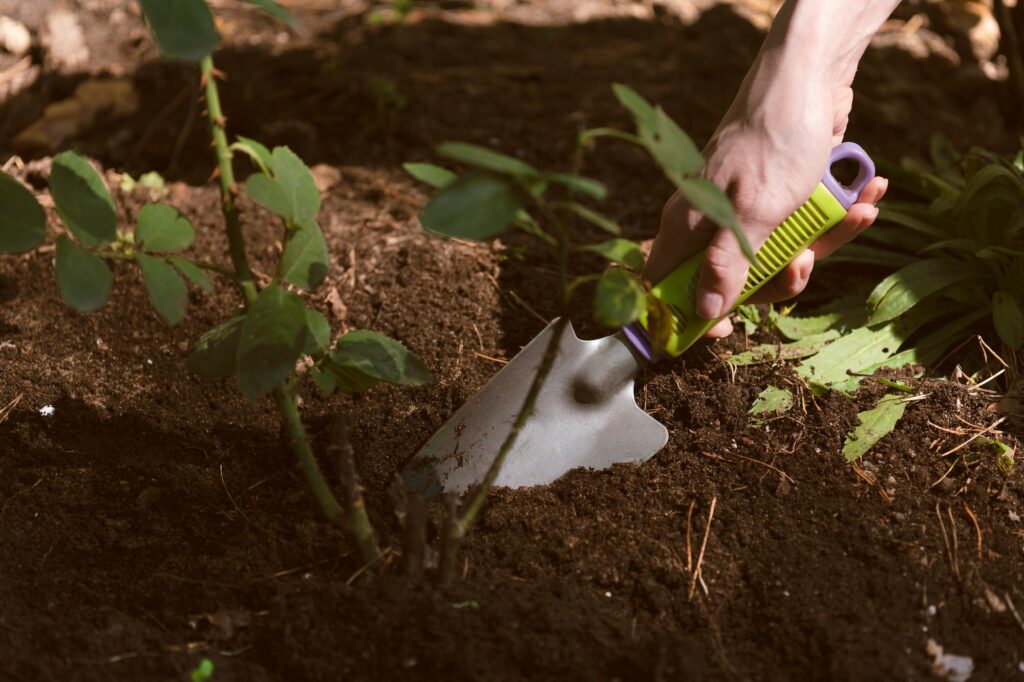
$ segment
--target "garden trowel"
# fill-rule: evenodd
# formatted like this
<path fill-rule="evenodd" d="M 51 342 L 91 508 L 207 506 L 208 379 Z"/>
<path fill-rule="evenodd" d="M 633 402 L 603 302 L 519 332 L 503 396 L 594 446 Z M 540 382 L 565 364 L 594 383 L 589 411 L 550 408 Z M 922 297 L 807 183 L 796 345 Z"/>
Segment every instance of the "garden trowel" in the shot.
<path fill-rule="evenodd" d="M 550 483 L 574 468 L 603 469 L 620 462 L 644 462 L 668 443 L 668 429 L 638 407 L 634 395 L 634 378 L 643 366 L 666 356 L 674 359 L 704 335 L 716 321 L 699 318 L 693 309 L 702 252 L 695 254 L 650 290 L 665 305 L 673 318 L 671 332 L 657 343 L 660 353 L 653 350 L 646 313 L 634 324 L 609 337 L 587 341 L 578 339 L 568 320 L 554 320 L 448 420 L 420 450 L 406 468 L 403 476 L 409 489 L 432 496 L 444 491 L 458 493 L 483 481 L 511 431 L 553 337 L 558 337 L 551 369 L 536 398 L 534 409 L 520 427 L 493 484 L 513 488 Z M 750 266 L 747 282 L 736 305 L 743 302 L 829 229 L 840 222 L 875 173 L 874 164 L 859 146 L 846 142 L 833 149 L 825 175 L 810 198 L 774 230 Z M 850 186 L 842 185 L 831 173 L 832 166 L 843 159 L 859 163 L 859 174 Z"/>

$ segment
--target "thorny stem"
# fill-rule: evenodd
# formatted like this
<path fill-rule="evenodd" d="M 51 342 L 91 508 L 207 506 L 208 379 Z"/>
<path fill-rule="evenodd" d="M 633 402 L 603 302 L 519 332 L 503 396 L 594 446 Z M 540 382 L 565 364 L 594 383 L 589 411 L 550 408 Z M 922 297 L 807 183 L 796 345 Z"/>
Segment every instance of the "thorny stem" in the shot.
<path fill-rule="evenodd" d="M 222 211 L 225 219 L 230 255 L 235 272 L 236 281 L 242 292 L 247 308 L 256 298 L 258 293 L 247 258 L 239 213 L 234 200 L 235 185 L 231 151 L 228 144 L 226 130 L 226 120 L 223 115 L 212 58 L 209 54 L 201 62 L 201 69 L 207 103 L 210 131 L 218 162 Z"/>
<path fill-rule="evenodd" d="M 450 584 L 453 576 L 458 548 L 481 510 L 503 466 L 505 459 L 514 446 L 523 428 L 532 416 L 539 394 L 549 375 L 557 355 L 559 342 L 568 323 L 567 270 L 569 242 L 567 229 L 543 200 L 538 200 L 538 207 L 555 228 L 558 238 L 558 259 L 561 314 L 546 347 L 540 364 L 517 416 L 496 457 L 489 466 L 485 477 L 459 515 L 452 514 L 442 541 L 442 555 L 439 570 L 439 581 L 442 586 Z"/>
<path fill-rule="evenodd" d="M 243 296 L 247 308 L 257 299 L 258 290 L 251 271 L 246 253 L 240 218 L 234 199 L 235 183 L 232 162 L 233 155 L 227 141 L 226 120 L 223 115 L 212 57 L 207 55 L 200 65 L 206 96 L 211 135 L 218 163 L 220 181 L 221 209 L 224 217 L 234 278 Z M 281 413 L 289 438 L 291 447 L 298 460 L 311 490 L 328 520 L 333 524 L 344 527 L 345 512 L 335 497 L 322 473 L 311 447 L 307 433 L 299 413 L 296 397 L 287 384 L 283 383 L 273 389 L 274 399 Z"/>
<path fill-rule="evenodd" d="M 346 424 L 343 417 L 339 415 L 334 419 L 331 435 L 332 442 L 328 450 L 337 457 L 345 498 L 349 531 L 355 538 L 362 559 L 367 566 L 381 559 L 381 553 L 372 524 L 367 514 L 361 488 L 355 466 L 354 453 Z"/>

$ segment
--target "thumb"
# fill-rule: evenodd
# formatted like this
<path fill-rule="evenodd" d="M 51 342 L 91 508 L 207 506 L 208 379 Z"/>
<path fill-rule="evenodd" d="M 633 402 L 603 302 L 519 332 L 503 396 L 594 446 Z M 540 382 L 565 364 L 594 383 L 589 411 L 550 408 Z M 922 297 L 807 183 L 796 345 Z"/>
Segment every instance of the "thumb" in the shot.
<path fill-rule="evenodd" d="M 695 310 L 699 316 L 705 319 L 717 319 L 724 316 L 742 292 L 747 276 L 750 264 L 743 252 L 737 239 L 730 230 L 720 229 L 709 243 L 703 256 L 697 289 Z"/>

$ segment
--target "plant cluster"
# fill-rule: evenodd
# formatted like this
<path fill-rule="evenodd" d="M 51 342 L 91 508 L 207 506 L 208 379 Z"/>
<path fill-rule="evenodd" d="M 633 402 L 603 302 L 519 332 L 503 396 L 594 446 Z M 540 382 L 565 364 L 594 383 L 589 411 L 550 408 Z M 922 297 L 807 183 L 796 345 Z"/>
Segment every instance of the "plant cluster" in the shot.
<path fill-rule="evenodd" d="M 229 142 L 211 55 L 217 37 L 212 14 L 204 0 L 139 0 L 161 51 L 170 58 L 199 62 L 220 187 L 222 213 L 229 247 L 230 263 L 186 257 L 197 233 L 187 217 L 169 203 L 155 201 L 140 208 L 132 230 L 119 230 L 115 203 L 102 177 L 84 157 L 70 150 L 54 157 L 48 187 L 64 230 L 48 225 L 46 214 L 30 190 L 10 176 L 0 172 L 0 252 L 19 253 L 35 249 L 49 236 L 56 242 L 54 269 L 61 296 L 74 309 L 85 314 L 100 309 L 110 297 L 114 277 L 108 262 L 120 261 L 137 266 L 154 309 L 167 324 L 176 325 L 185 318 L 189 299 L 188 282 L 205 291 L 213 290 L 211 275 L 223 276 L 239 290 L 241 306 L 230 318 L 200 336 L 186 365 L 205 378 L 232 378 L 250 402 L 271 394 L 279 409 L 293 450 L 327 519 L 350 530 L 367 562 L 378 560 L 380 551 L 363 505 L 353 466 L 344 467 L 354 480 L 345 481 L 346 505 L 343 509 L 321 472 L 299 413 L 298 393 L 304 380 L 310 377 L 325 394 L 363 392 L 382 382 L 417 386 L 433 380 L 422 360 L 395 340 L 369 330 L 350 331 L 336 339 L 326 318 L 305 302 L 300 292 L 315 290 L 328 275 L 330 252 L 316 218 L 321 208 L 321 195 L 306 164 L 285 146 L 271 150 L 255 140 L 239 137 Z M 283 246 L 272 280 L 261 287 L 250 269 L 242 222 L 235 200 L 240 190 L 281 220 Z M 234 181 L 235 154 L 248 156 L 256 170 L 241 187 Z M 291 16 L 271 0 L 246 0 L 276 17 L 291 22 Z M 162 184 L 144 175 L 140 181 L 157 197 Z"/>
<path fill-rule="evenodd" d="M 797 360 L 796 371 L 814 391 L 854 391 L 862 379 L 881 370 L 934 365 L 979 334 L 989 348 L 998 348 L 1011 359 L 1024 344 L 1024 146 L 1011 160 L 976 147 L 960 155 L 944 137 L 936 136 L 931 146 L 932 169 L 910 160 L 885 170 L 906 199 L 886 201 L 880 208 L 878 226 L 844 247 L 827 262 L 852 264 L 886 274 L 875 286 L 843 297 L 806 316 L 792 315 L 792 309 L 770 310 L 766 318 L 747 306 L 740 313 L 749 331 L 764 323 L 789 341 L 758 346 L 729 359 L 736 366 L 783 359 Z M 844 444 L 846 458 L 856 460 L 897 424 L 907 405 L 918 397 L 906 383 L 882 380 L 903 395 L 887 394 L 875 407 L 860 414 L 862 424 Z"/>

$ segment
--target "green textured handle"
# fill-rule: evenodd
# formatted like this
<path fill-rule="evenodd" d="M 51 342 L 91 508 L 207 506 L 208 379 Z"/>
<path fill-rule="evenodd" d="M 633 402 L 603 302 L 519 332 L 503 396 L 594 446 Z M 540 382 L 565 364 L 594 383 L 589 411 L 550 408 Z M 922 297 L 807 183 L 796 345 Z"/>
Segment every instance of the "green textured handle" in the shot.
<path fill-rule="evenodd" d="M 824 183 L 819 183 L 811 197 L 780 225 L 776 228 L 758 252 L 750 267 L 748 277 L 742 293 L 730 312 L 745 301 L 768 281 L 784 269 L 802 252 L 846 216 L 847 209 Z M 695 314 L 695 300 L 699 271 L 704 254 L 703 250 L 688 259 L 652 288 L 652 294 L 667 304 L 674 317 L 673 331 L 669 336 L 663 353 L 671 357 L 677 357 L 710 330 L 717 320 L 706 320 Z M 649 331 L 646 311 L 639 320 L 644 329 Z"/>

